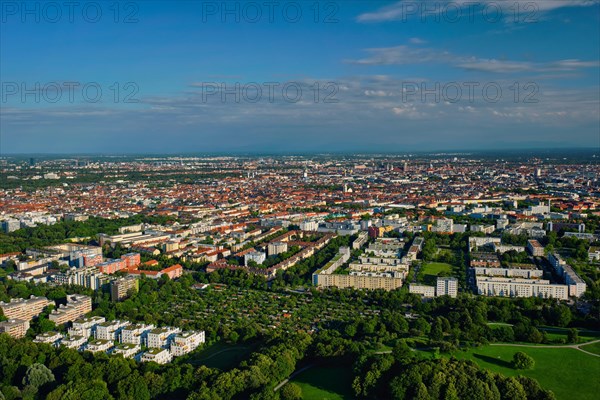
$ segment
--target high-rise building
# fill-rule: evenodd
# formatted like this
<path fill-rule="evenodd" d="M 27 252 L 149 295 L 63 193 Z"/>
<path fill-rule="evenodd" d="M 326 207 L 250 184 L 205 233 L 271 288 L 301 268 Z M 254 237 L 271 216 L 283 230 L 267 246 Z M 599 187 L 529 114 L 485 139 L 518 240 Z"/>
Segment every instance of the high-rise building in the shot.
<path fill-rule="evenodd" d="M 131 292 L 139 290 L 139 280 L 134 276 L 128 275 L 128 276 L 116 279 L 110 283 L 111 297 L 111 301 L 120 301 L 128 297 Z"/>
<path fill-rule="evenodd" d="M 458 279 L 451 277 L 438 277 L 437 279 L 436 292 L 436 296 L 445 296 L 456 297 L 458 292 Z"/>

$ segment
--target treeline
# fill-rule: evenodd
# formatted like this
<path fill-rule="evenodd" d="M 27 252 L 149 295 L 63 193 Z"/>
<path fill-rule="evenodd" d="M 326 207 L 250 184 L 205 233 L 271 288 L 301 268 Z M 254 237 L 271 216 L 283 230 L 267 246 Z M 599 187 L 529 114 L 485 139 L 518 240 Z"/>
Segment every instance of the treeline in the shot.
<path fill-rule="evenodd" d="M 372 356 L 359 358 L 354 367 L 356 376 L 353 382 L 353 389 L 357 398 L 382 398 L 402 400 L 406 399 L 421 400 L 457 400 L 461 399 L 482 400 L 551 400 L 556 399 L 552 392 L 542 388 L 536 380 L 524 376 L 508 377 L 486 370 L 480 369 L 473 361 L 440 358 L 431 360 L 418 359 L 405 351 L 395 349 L 393 354 Z"/>
<path fill-rule="evenodd" d="M 225 372 L 203 366 L 195 368 L 189 363 L 179 362 L 163 365 L 152 363 L 137 363 L 133 360 L 101 353 L 78 352 L 67 348 L 55 348 L 45 344 L 37 344 L 25 339 L 17 340 L 3 334 L 0 338 L 0 397 L 8 400 L 19 399 L 76 400 L 111 400 L 188 399 L 192 400 L 209 399 L 266 399 L 275 397 L 274 386 L 287 377 L 295 370 L 297 362 L 303 358 L 312 338 L 305 334 L 291 334 L 283 338 L 275 338 L 237 367 Z"/>

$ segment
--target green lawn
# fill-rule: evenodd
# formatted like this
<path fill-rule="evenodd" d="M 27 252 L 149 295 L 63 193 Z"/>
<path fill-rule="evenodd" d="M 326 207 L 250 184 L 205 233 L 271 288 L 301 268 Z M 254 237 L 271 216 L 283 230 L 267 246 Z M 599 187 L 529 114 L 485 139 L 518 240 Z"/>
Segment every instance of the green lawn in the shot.
<path fill-rule="evenodd" d="M 520 374 L 534 378 L 545 388 L 553 391 L 558 400 L 595 400 L 600 392 L 600 357 L 594 357 L 572 348 L 529 348 L 513 346 L 482 346 L 484 347 L 471 349 L 465 352 L 457 351 L 452 355 L 461 359 L 470 359 L 478 363 L 481 367 L 495 371 L 508 376 L 512 376 Z M 519 371 L 513 369 L 510 363 L 513 356 L 518 351 L 523 351 L 535 359 L 535 368 L 531 370 Z"/>
<path fill-rule="evenodd" d="M 592 353 L 600 355 L 600 342 L 599 342 L 591 344 L 582 346 L 581 347 L 582 349 Z"/>
<path fill-rule="evenodd" d="M 452 265 L 445 263 L 433 262 L 423 264 L 419 272 L 418 281 L 431 285 L 436 285 L 436 279 L 439 275 L 446 276 L 451 276 L 453 267 Z"/>
<path fill-rule="evenodd" d="M 319 366 L 306 370 L 295 377 L 292 381 L 300 386 L 302 390 L 302 398 L 305 400 L 342 400 L 354 398 L 351 387 L 353 376 L 350 366 L 337 367 Z"/>
<path fill-rule="evenodd" d="M 246 359 L 254 349 L 254 347 L 247 345 L 237 345 L 221 343 L 217 343 L 202 351 L 189 360 L 189 363 L 196 366 L 205 365 L 210 368 L 217 368 L 223 370 L 227 370 L 237 366 L 242 361 Z"/>

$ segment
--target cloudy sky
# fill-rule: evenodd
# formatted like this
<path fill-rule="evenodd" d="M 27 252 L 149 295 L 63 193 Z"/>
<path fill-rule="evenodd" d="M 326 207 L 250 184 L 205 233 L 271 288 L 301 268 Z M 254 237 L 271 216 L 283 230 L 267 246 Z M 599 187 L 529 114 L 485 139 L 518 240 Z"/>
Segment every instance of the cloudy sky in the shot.
<path fill-rule="evenodd" d="M 456 150 L 585 147 L 600 147 L 600 3 L 596 0 L 480 1 L 460 2 L 434 1 L 186 1 L 92 2 L 1 2 L 0 29 L 0 153 L 112 153 L 284 152 Z"/>

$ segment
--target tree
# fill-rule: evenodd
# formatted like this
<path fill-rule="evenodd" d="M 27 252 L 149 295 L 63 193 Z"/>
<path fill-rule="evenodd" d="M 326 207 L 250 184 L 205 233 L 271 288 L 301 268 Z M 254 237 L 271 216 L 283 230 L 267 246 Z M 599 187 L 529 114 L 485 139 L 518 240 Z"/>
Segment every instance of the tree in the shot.
<path fill-rule="evenodd" d="M 514 354 L 512 364 L 513 362 L 513 368 L 518 369 L 524 370 L 529 369 L 533 369 L 535 365 L 535 360 L 530 356 L 523 352 L 518 352 Z"/>
<path fill-rule="evenodd" d="M 286 383 L 281 389 L 281 396 L 282 400 L 300 400 L 303 398 L 302 395 L 302 391 L 301 387 L 294 383 L 290 382 Z"/>
<path fill-rule="evenodd" d="M 404 340 L 399 340 L 396 344 L 392 351 L 392 354 L 395 360 L 400 362 L 405 360 L 411 357 L 412 353 L 410 348 Z"/>
<path fill-rule="evenodd" d="M 38 363 L 34 363 L 28 367 L 25 376 L 22 381 L 24 386 L 32 386 L 37 390 L 42 386 L 47 383 L 53 382 L 55 378 L 51 370 L 43 364 Z"/>
<path fill-rule="evenodd" d="M 578 330 L 575 328 L 570 328 L 568 332 L 568 342 L 571 343 L 576 343 L 579 341 Z"/>

